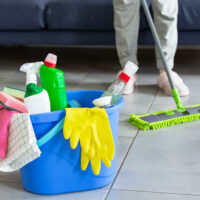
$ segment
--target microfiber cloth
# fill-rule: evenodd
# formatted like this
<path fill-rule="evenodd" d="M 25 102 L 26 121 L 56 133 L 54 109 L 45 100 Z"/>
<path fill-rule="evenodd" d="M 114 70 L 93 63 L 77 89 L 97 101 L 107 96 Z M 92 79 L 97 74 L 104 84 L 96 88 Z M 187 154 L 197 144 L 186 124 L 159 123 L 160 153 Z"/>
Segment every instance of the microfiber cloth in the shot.
<path fill-rule="evenodd" d="M 4 108 L 0 109 L 0 158 L 5 158 L 6 156 L 7 150 L 8 134 L 9 126 L 11 118 L 14 113 L 18 113 L 15 111 L 11 111 Z"/>
<path fill-rule="evenodd" d="M 40 156 L 41 152 L 39 148 L 36 143 L 37 143 L 37 141 L 30 119 L 30 115 L 25 113 L 20 113 L 18 114 L 14 114 L 11 119 L 9 128 L 8 147 L 7 156 L 4 160 L 0 160 L 0 171 L 9 172 L 15 171 L 21 168 L 30 162 L 34 160 Z"/>

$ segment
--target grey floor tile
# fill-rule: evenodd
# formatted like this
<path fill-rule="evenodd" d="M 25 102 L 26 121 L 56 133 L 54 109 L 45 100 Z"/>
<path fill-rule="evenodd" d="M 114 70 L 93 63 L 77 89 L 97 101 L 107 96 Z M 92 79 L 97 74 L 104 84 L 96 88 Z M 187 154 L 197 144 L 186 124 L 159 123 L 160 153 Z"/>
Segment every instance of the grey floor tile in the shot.
<path fill-rule="evenodd" d="M 143 71 L 142 69 L 140 73 L 140 70 L 138 71 L 139 73 L 137 73 L 137 80 L 136 84 L 142 85 L 146 84 L 147 85 L 156 85 L 156 82 L 159 75 L 158 73 L 149 73 L 147 69 L 145 68 Z M 151 70 L 151 67 L 150 68 Z"/>
<path fill-rule="evenodd" d="M 194 79 L 191 77 L 190 77 L 188 81 L 186 80 L 185 82 L 187 85 L 190 91 L 190 95 L 193 96 L 200 96 L 200 90 L 199 86 L 200 82 L 199 75 L 198 77 Z"/>
<path fill-rule="evenodd" d="M 162 111 L 172 109 L 177 109 L 176 105 L 173 98 L 165 95 L 161 96 L 158 95 L 154 100 L 149 111 L 149 113 Z M 200 104 L 200 96 L 188 96 L 181 98 L 181 99 L 183 106 L 191 106 L 195 105 Z"/>
<path fill-rule="evenodd" d="M 155 85 L 150 85 L 142 86 L 144 85 L 139 85 L 135 88 L 135 92 L 132 94 L 127 95 L 123 95 L 124 101 L 124 106 L 120 112 L 119 123 L 119 135 L 122 136 L 135 137 L 137 133 L 138 129 L 138 128 L 132 126 L 128 121 L 129 118 L 131 113 L 139 114 L 143 114 L 147 111 L 151 104 L 153 100 L 157 90 L 157 86 L 156 88 Z"/>
<path fill-rule="evenodd" d="M 157 193 L 146 192 L 132 191 L 116 190 L 112 190 L 109 194 L 107 200 L 129 200 L 133 199 L 140 200 L 162 200 L 160 199 L 165 200 L 200 200 L 200 196 L 182 195 L 173 194 Z"/>
<path fill-rule="evenodd" d="M 4 81 L 12 78 L 10 77 L 13 77 L 14 73 L 15 72 L 2 71 L 0 69 L 0 82 L 2 82 L 2 85 Z"/>
<path fill-rule="evenodd" d="M 161 129 L 157 131 L 141 131 L 133 144 L 125 162 L 115 182 L 113 189 L 135 190 L 146 191 L 161 192 L 172 193 L 189 194 L 200 195 L 200 172 L 199 167 L 200 163 L 199 156 L 200 147 L 199 144 L 200 140 L 199 135 L 199 129 L 200 127 L 199 122 L 192 122 L 192 123 L 174 126 L 170 128 Z"/>
<path fill-rule="evenodd" d="M 0 187 L 1 199 L 4 200 L 10 200 L 14 199 L 17 200 L 21 200 L 42 199 L 47 200 L 45 199 L 52 200 L 65 200 L 63 199 L 76 200 L 78 199 L 83 200 L 93 200 L 94 198 L 98 200 L 103 200 L 107 193 L 107 190 L 103 189 L 94 190 L 94 191 L 81 192 L 65 194 L 53 195 L 41 195 L 33 194 L 23 189 L 21 183 L 1 183 L 0 181 Z"/>
<path fill-rule="evenodd" d="M 124 120 L 128 119 L 131 113 L 139 114 L 143 114 L 148 109 L 152 102 L 157 91 L 157 87 L 156 87 L 153 85 L 145 85 L 147 86 L 142 85 L 138 85 L 135 89 L 135 91 L 133 94 L 125 95 L 123 96 L 124 100 L 124 106 L 120 113 L 120 120 Z"/>
<path fill-rule="evenodd" d="M 154 102 L 148 112 L 149 113 L 158 112 L 167 110 L 172 109 L 177 109 L 177 108 L 174 102 L 173 101 L 170 103 L 166 103 L 162 102 L 158 103 L 156 100 L 156 103 Z"/>
<path fill-rule="evenodd" d="M 19 171 L 15 172 L 0 172 L 0 182 L 19 182 L 20 184 L 21 180 Z"/>
<path fill-rule="evenodd" d="M 26 74 L 24 73 L 19 71 L 19 72 L 14 71 L 14 70 L 13 68 L 13 73 L 11 74 L 3 80 L 2 85 L 3 87 L 8 86 L 14 87 L 16 88 L 25 89 L 26 79 Z"/>
<path fill-rule="evenodd" d="M 1 83 L 0 81 L 0 91 L 2 91 L 4 87 L 4 83 Z"/>
<path fill-rule="evenodd" d="M 107 194 L 107 190 L 103 189 L 97 189 L 97 190 L 81 192 L 71 193 L 66 194 L 52 195 L 51 196 L 47 195 L 43 196 L 37 195 L 37 196 L 35 195 L 28 199 L 45 200 L 77 200 L 104 200 Z"/>
<path fill-rule="evenodd" d="M 118 137 L 118 141 L 117 156 L 117 171 L 118 171 L 122 164 L 122 163 L 124 160 L 130 146 L 133 139 L 134 138 L 128 137 Z"/>
<path fill-rule="evenodd" d="M 112 72 L 108 73 L 99 72 L 97 73 L 88 73 L 86 77 L 74 88 L 77 89 L 88 89 L 101 90 L 105 90 L 111 85 L 115 78 L 116 74 Z"/>
<path fill-rule="evenodd" d="M 66 90 L 73 90 L 85 77 L 86 75 L 87 77 L 87 72 L 77 72 L 77 71 L 75 72 L 64 70 L 65 81 L 66 85 Z"/>
<path fill-rule="evenodd" d="M 4 200 L 13 200 L 11 199 L 20 200 L 27 200 L 33 198 L 31 197 L 36 197 L 37 195 L 32 194 L 24 190 L 21 184 L 22 183 L 13 183 L 3 182 L 5 183 L 0 182 L 0 187 L 1 199 Z"/>
<path fill-rule="evenodd" d="M 200 104 L 200 95 L 198 94 L 196 95 L 192 95 L 182 98 L 182 102 L 184 106 L 190 106 L 198 104 Z"/>
<path fill-rule="evenodd" d="M 131 138 L 135 137 L 138 131 L 138 128 L 134 126 L 130 123 L 129 124 L 128 119 L 124 119 L 126 120 L 119 120 L 119 124 L 118 135 L 120 136 L 129 137 L 133 137 Z M 127 116 L 129 116 L 128 114 Z"/>
<path fill-rule="evenodd" d="M 199 82 L 199 76 L 200 70 L 197 71 L 199 72 L 190 72 L 192 71 L 182 74 L 180 72 L 180 75 L 184 82 L 188 85 L 190 85 L 191 83 L 191 85 L 196 83 Z"/>
<path fill-rule="evenodd" d="M 152 106 L 149 111 L 149 113 L 162 111 L 172 109 L 177 109 L 175 102 L 171 101 L 166 102 L 160 101 L 160 102 L 156 100 L 152 105 Z M 196 96 L 192 96 L 194 97 L 187 97 L 189 98 L 185 97 L 183 100 L 182 98 L 182 102 L 183 106 L 193 106 L 199 104 L 200 104 L 200 97 Z"/>
<path fill-rule="evenodd" d="M 167 96 L 163 91 L 159 90 L 153 103 L 160 103 L 168 105 L 174 105 L 174 100 L 172 96 Z M 187 106 L 193 104 L 200 104 L 198 103 L 200 98 L 200 93 L 195 93 L 191 94 L 190 92 L 190 95 L 183 97 L 181 97 L 181 100 L 183 104 Z M 200 85 L 200 82 L 199 83 Z"/>
<path fill-rule="evenodd" d="M 169 95 L 165 94 L 163 90 L 159 89 L 157 93 L 153 103 L 156 103 L 154 104 L 159 103 L 168 104 L 173 105 L 174 103 L 173 97 L 171 96 L 167 96 Z"/>

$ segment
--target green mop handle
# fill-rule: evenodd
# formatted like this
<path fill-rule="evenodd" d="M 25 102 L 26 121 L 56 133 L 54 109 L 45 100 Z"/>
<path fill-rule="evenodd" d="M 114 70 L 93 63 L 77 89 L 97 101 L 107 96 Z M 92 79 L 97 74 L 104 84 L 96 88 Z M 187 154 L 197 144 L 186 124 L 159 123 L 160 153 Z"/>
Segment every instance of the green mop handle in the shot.
<path fill-rule="evenodd" d="M 160 40 L 157 33 L 154 23 L 149 10 L 148 6 L 146 2 L 146 0 L 141 0 L 142 6 L 143 8 L 152 33 L 157 47 L 158 47 L 159 53 L 164 66 L 165 70 L 167 74 L 170 85 L 172 89 L 172 94 L 177 107 L 178 111 L 182 112 L 185 111 L 185 108 L 184 108 L 179 95 L 174 85 L 174 83 L 172 79 L 171 72 L 169 69 L 169 68 L 165 59 L 165 58 L 161 45 Z"/>

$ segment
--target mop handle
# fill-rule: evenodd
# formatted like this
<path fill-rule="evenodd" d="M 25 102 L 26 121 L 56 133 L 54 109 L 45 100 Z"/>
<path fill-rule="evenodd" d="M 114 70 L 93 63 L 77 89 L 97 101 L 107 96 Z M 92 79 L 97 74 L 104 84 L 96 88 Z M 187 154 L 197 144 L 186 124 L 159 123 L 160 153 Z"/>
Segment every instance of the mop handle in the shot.
<path fill-rule="evenodd" d="M 152 18 L 147 4 L 146 1 L 147 0 L 141 0 L 142 6 L 144 10 L 146 16 L 154 39 L 157 47 L 158 47 L 159 53 L 162 61 L 168 78 L 172 91 L 173 96 L 178 109 L 178 110 L 182 112 L 186 110 L 184 109 L 179 95 L 174 85 L 174 83 L 172 79 L 171 72 L 172 71 L 170 71 L 165 58 L 160 41 Z"/>

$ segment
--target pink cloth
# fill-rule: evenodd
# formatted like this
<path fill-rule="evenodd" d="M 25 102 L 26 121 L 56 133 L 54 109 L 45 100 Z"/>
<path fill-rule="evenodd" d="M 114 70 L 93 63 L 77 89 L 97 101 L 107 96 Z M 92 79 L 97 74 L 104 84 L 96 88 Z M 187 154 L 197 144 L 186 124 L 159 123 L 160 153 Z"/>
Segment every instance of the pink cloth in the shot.
<path fill-rule="evenodd" d="M 2 109 L 0 109 L 0 158 L 4 158 L 6 157 L 7 149 L 8 135 L 8 131 L 11 118 L 14 113 L 18 113 L 15 111 L 11 111 L 4 108 Z"/>

